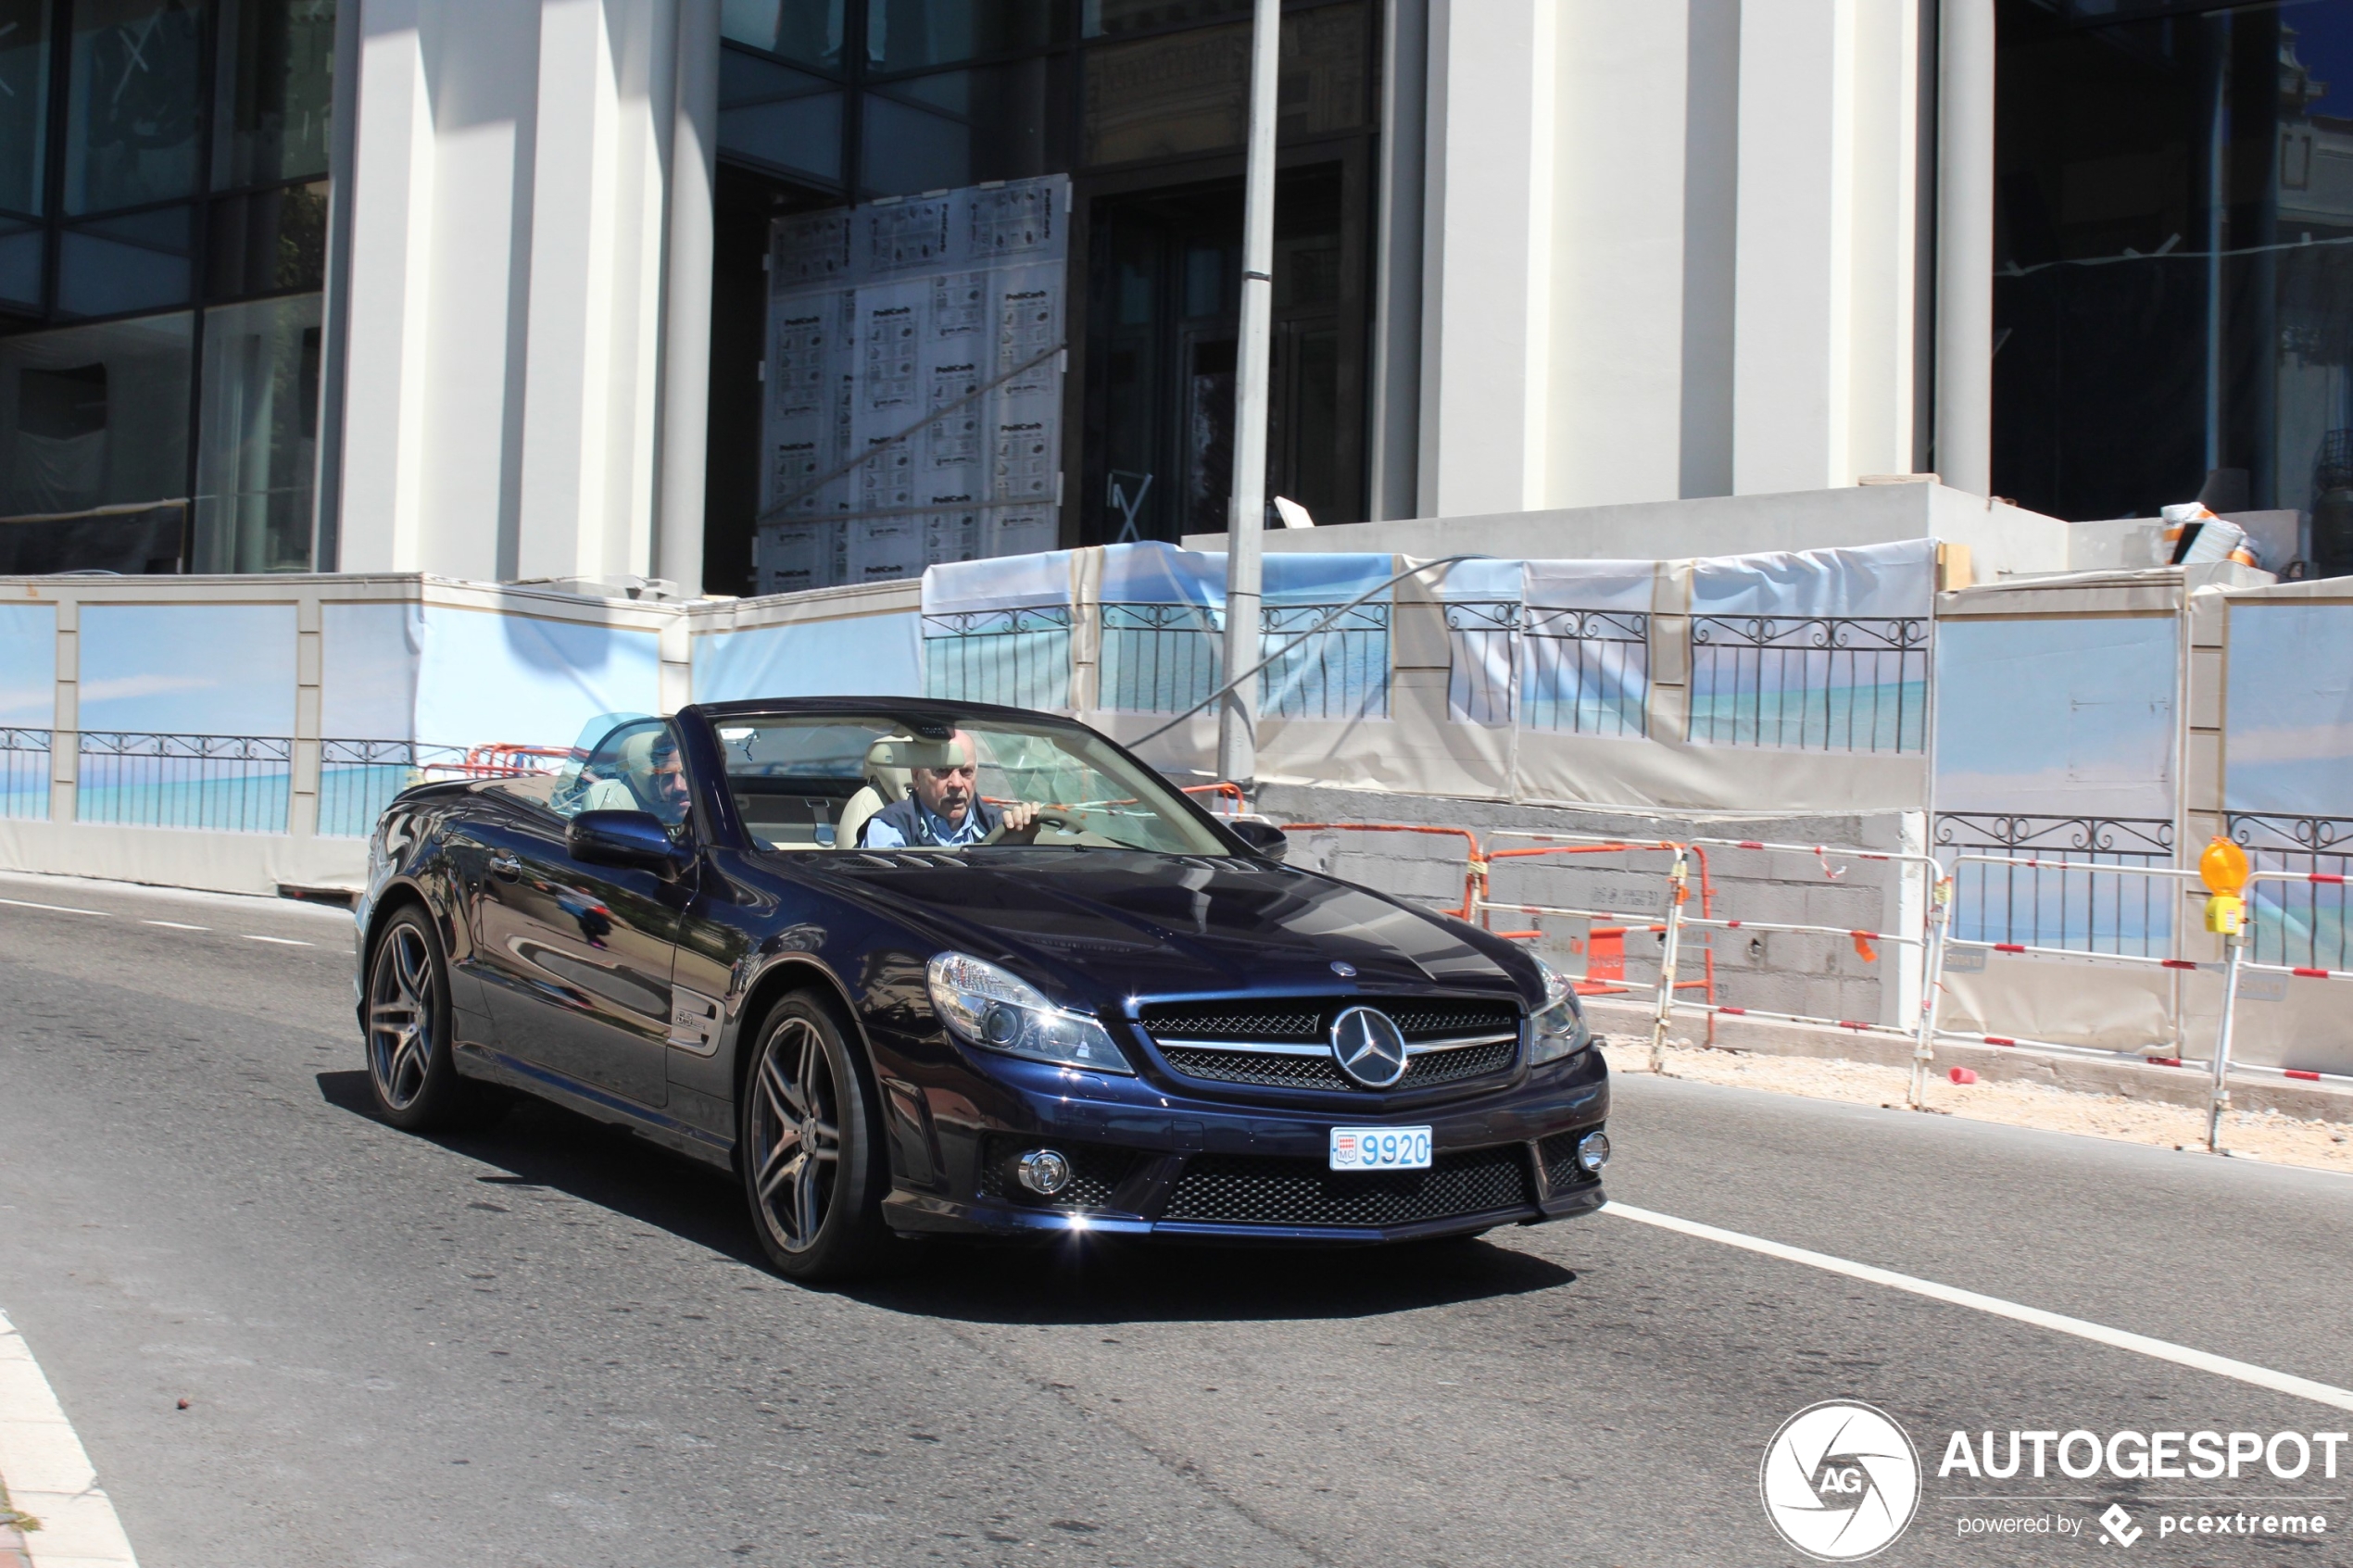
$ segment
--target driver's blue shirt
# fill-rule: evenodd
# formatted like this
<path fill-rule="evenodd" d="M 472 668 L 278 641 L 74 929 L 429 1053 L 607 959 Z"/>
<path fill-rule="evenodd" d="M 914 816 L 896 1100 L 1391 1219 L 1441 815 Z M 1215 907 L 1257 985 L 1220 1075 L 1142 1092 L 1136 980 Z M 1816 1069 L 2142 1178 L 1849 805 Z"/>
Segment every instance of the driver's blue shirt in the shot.
<path fill-rule="evenodd" d="M 862 847 L 883 848 L 907 847 L 912 843 L 924 847 L 960 847 L 977 843 L 997 826 L 998 815 L 976 798 L 967 808 L 961 824 L 954 824 L 932 811 L 912 794 L 870 818 L 862 831 L 860 842 Z"/>

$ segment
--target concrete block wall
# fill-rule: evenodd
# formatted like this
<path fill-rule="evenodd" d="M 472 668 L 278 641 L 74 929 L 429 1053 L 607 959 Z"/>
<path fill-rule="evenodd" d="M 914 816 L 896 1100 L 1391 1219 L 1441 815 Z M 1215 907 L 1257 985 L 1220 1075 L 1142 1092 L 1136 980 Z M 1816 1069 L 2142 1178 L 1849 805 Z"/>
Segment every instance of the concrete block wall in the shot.
<path fill-rule="evenodd" d="M 1357 790 L 1267 784 L 1255 802 L 1262 812 L 1282 823 L 1381 822 L 1467 829 L 1491 852 L 1533 842 L 1495 836 L 1501 830 L 1604 834 L 1643 842 L 1708 837 L 1894 850 L 1918 838 L 1919 822 L 1900 812 L 1727 818 L 1541 807 Z M 1907 1022 L 1918 1004 L 1918 950 L 1879 942 L 1868 960 L 1851 936 L 1690 929 L 1686 931 L 1678 977 L 1698 979 L 1712 948 L 1718 1003 L 1836 1019 L 1894 1023 Z M 1841 931 L 1900 931 L 1919 908 L 1918 875 L 1907 897 L 1899 866 L 1831 853 L 1823 858 L 1713 847 L 1706 850 L 1715 918 L 1833 926 Z M 1441 909 L 1461 904 L 1466 845 L 1458 837 L 1310 828 L 1293 834 L 1292 862 Z M 1657 920 L 1666 912 L 1667 853 L 1608 852 L 1506 859 L 1492 865 L 1490 897 L 1498 901 L 1617 910 Z M 1655 984 L 1661 937 L 1630 928 L 1624 941 L 1626 984 L 1644 992 Z M 1529 929 L 1543 922 L 1499 911 L 1489 922 L 1496 929 Z M 1563 944 L 1531 943 L 1550 958 L 1567 957 Z M 1697 866 L 1686 914 L 1698 914 Z"/>

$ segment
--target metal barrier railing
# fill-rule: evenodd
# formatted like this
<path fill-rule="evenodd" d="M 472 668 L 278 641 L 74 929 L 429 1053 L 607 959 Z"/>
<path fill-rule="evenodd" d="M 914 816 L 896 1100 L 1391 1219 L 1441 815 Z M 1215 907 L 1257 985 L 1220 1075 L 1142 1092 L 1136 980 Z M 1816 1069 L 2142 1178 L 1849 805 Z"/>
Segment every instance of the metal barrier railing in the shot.
<path fill-rule="evenodd" d="M 1490 929 L 1494 912 L 1555 919 L 1622 921 L 1629 924 L 1587 929 L 1586 937 L 1622 935 L 1638 929 L 1660 938 L 1662 975 L 1653 985 L 1654 996 L 1689 987 L 1702 990 L 1709 1005 L 1709 1043 L 1714 1037 L 1715 970 L 1713 950 L 1705 952 L 1702 978 L 1692 980 L 1679 978 L 1680 938 L 1676 912 L 1688 884 L 1670 873 L 1669 906 L 1663 919 L 1652 919 L 1650 912 L 1500 900 L 1491 897 L 1494 862 L 1559 856 L 1631 852 L 1672 852 L 1680 863 L 1685 847 L 1672 841 L 1642 842 L 1592 834 L 1551 834 L 1501 829 L 1492 836 L 1538 840 L 1526 848 L 1492 849 L 1485 854 L 1480 890 L 1472 904 Z M 1712 913 L 1714 887 L 1704 851 L 1697 852 L 1703 915 Z M 1633 985 L 1589 983 L 1578 985 L 1580 995 L 1629 994 Z M 1653 1069 L 1663 1061 L 1664 1042 L 1658 1020 L 1654 1020 Z M 1498 933 L 1516 939 L 1529 940 L 1551 935 L 1541 930 Z"/>
<path fill-rule="evenodd" d="M 2248 972 L 2279 974 L 2295 980 L 2353 981 L 2353 971 L 2247 961 L 2244 955 L 2255 944 L 2256 931 L 2247 930 L 2227 939 L 2222 997 L 2212 1060 L 2208 1130 L 2208 1148 L 2220 1150 L 2221 1121 L 2231 1102 L 2228 1085 L 2236 1003 L 2242 976 Z M 2262 902 L 2256 895 L 2257 883 L 2344 887 L 2347 882 L 2344 873 L 2256 870 L 2249 874 L 2246 887 L 2248 919 L 2259 919 Z M 2309 1081 L 2336 1076 L 2283 1067 L 2272 1070 L 2287 1077 Z"/>
<path fill-rule="evenodd" d="M 2336 982 L 2353 981 L 2353 970 L 2259 962 L 2246 957 L 2260 936 L 2255 926 L 2227 939 L 2221 963 L 2180 957 L 2178 903 L 2167 897 L 2166 954 L 2109 951 L 2091 921 L 2075 946 L 1956 936 L 1957 892 L 1969 865 L 2003 869 L 2008 881 L 2019 872 L 2061 871 L 2072 877 L 2143 878 L 2153 885 L 2196 884 L 2201 872 L 2189 869 L 1964 852 L 1947 865 L 1928 853 L 1713 837 L 1638 841 L 1604 835 L 1497 830 L 1490 836 L 1534 841 L 1523 848 L 1486 848 L 1471 830 L 1436 825 L 1353 822 L 1287 823 L 1290 832 L 1335 831 L 1446 836 L 1465 842 L 1464 902 L 1447 912 L 1494 928 L 1494 914 L 1626 922 L 1585 929 L 1588 939 L 1641 930 L 1659 935 L 1662 949 L 1654 994 L 1650 1067 L 1661 1072 L 1667 1029 L 1678 1008 L 1704 1012 L 1710 1020 L 1730 1016 L 1891 1035 L 1912 1042 L 1907 1103 L 1922 1105 L 1935 1043 L 1940 1038 L 2114 1058 L 2124 1053 L 2095 1047 L 1940 1027 L 1939 1012 L 1950 955 L 1957 949 L 2168 972 L 2221 973 L 2222 999 L 2214 1047 L 2205 1062 L 2210 1080 L 2207 1145 L 2219 1151 L 2232 1071 L 2260 1071 L 2296 1080 L 2353 1082 L 2353 1076 L 2281 1066 L 2235 1067 L 2231 1041 L 2241 977 L 2247 972 Z M 1919 1016 L 1906 1026 L 1722 1004 L 1715 997 L 1714 951 L 1706 948 L 1704 979 L 1679 977 L 1680 952 L 1685 930 L 1777 933 L 1849 939 L 1867 960 L 1876 960 L 1875 942 L 1919 954 Z M 1919 933 L 1718 917 L 1706 856 L 1710 848 L 1813 858 L 1832 881 L 1845 872 L 1832 859 L 1880 862 L 1923 880 Z M 1668 854 L 1663 912 L 1495 898 L 1491 883 L 1499 863 L 1556 855 Z M 2345 873 L 2266 870 L 2251 872 L 2246 891 L 2250 923 L 2286 901 L 2261 899 L 2257 884 L 2301 884 L 2343 888 L 2349 879 Z M 1692 862 L 1700 871 L 1701 911 L 1687 913 Z M 2163 1066 L 2190 1066 L 2196 1058 L 2142 1056 L 2141 1060 Z M 1632 991 L 1630 985 L 1579 985 L 1580 994 Z M 1540 929 L 1496 932 L 1521 941 L 1554 935 Z M 1690 1002 L 1676 993 L 1702 989 L 1705 1000 Z M 2057 935 L 2064 945 L 2071 932 L 2064 923 Z"/>

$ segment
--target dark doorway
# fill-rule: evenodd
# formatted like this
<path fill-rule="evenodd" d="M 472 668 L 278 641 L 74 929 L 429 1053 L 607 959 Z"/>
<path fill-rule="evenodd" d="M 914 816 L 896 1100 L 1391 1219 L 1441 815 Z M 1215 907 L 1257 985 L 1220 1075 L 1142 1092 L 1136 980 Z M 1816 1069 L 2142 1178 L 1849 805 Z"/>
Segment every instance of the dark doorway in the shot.
<path fill-rule="evenodd" d="M 1225 531 L 1232 470 L 1242 206 L 1240 181 L 1227 180 L 1185 188 L 1101 197 L 1091 207 L 1083 543 L 1164 539 Z M 1362 262 L 1345 238 L 1343 166 L 1333 163 L 1285 170 L 1277 182 L 1266 494 L 1299 500 L 1322 523 L 1362 520 Z"/>

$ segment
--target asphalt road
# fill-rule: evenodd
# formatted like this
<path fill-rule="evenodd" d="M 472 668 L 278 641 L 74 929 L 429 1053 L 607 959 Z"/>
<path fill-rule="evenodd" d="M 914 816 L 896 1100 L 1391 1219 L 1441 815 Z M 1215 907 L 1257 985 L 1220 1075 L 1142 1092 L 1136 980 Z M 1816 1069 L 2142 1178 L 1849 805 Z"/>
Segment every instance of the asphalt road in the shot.
<path fill-rule="evenodd" d="M 1952 1429 L 2347 1429 L 2352 1413 L 2141 1355 L 1604 1214 L 1451 1248 L 1301 1254 L 1076 1248 L 1011 1253 L 929 1244 L 890 1278 L 844 1293 L 812 1293 L 763 1273 L 728 1185 L 565 1112 L 526 1107 L 484 1134 L 438 1142 L 399 1134 L 367 1116 L 349 999 L 348 918 L 292 905 L 1 880 L 0 1022 L 0 1302 L 39 1357 L 145 1565 L 994 1563 L 1797 1563 L 1759 1507 L 1758 1461 L 1777 1426 L 1817 1399 L 1868 1399 L 1906 1427 L 1929 1468 L 1918 1519 L 1881 1562 L 2045 1562 L 2114 1551 L 2093 1534 L 1960 1539 L 1963 1516 L 2090 1516 L 2121 1498 L 2149 1528 L 2130 1556 L 2187 1562 L 2353 1562 L 2353 1478 L 2195 1483 L 1938 1478 Z M 1669 1081 L 1620 1078 L 1610 1189 L 1620 1200 L 2342 1385 L 2353 1386 L 2353 1182 L 2325 1174 Z M 2282 1498 L 2344 1522 L 2319 1542 L 2159 1538 L 2152 1515 L 2184 1496 Z"/>

